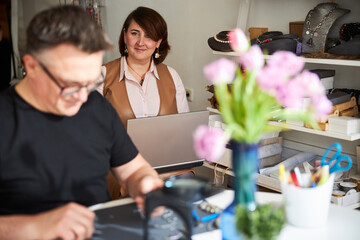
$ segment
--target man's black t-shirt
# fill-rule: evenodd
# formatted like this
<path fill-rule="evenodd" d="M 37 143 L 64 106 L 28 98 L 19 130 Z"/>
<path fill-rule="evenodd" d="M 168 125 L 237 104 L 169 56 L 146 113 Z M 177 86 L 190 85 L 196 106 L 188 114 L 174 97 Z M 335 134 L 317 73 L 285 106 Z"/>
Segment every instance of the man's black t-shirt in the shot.
<path fill-rule="evenodd" d="M 54 208 L 72 201 L 88 206 L 94 204 L 110 200 L 110 196 L 107 190 L 106 176 L 110 167 L 116 167 L 128 162 L 137 156 L 138 151 L 127 134 L 117 113 L 106 99 L 96 92 L 90 94 L 87 101 L 76 115 L 72 117 L 59 116 L 38 111 L 27 103 L 16 93 L 15 89 L 12 87 L 0 94 L 0 214 L 36 213 Z"/>

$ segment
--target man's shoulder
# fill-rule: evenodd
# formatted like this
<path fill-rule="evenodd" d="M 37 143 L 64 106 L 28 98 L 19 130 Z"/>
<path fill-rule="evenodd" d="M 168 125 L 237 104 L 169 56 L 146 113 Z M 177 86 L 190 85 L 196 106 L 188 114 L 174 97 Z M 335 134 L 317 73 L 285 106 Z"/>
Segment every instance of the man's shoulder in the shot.
<path fill-rule="evenodd" d="M 15 96 L 15 94 L 14 87 L 10 87 L 0 92 L 0 103 L 4 103 L 9 102 L 9 100 L 13 99 Z"/>
<path fill-rule="evenodd" d="M 102 112 L 112 112 L 112 106 L 104 96 L 102 95 L 97 91 L 94 91 L 90 93 L 88 97 L 88 101 L 85 103 L 84 103 L 83 107 L 87 108 L 91 108 L 91 110 L 93 110 L 99 113 Z"/>
<path fill-rule="evenodd" d="M 115 59 L 111 61 L 104 64 L 104 65 L 106 68 L 111 67 L 115 65 L 120 65 L 120 59 L 122 58 L 118 58 L 116 59 Z"/>

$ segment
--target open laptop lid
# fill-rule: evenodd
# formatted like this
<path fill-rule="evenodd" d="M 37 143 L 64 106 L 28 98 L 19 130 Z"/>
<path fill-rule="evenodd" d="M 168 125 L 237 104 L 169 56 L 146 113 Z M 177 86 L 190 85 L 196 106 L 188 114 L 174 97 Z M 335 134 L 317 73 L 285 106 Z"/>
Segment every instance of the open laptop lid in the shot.
<path fill-rule="evenodd" d="M 127 122 L 127 131 L 132 140 L 142 155 L 158 172 L 162 172 L 183 169 L 202 165 L 204 160 L 197 157 L 193 148 L 193 133 L 198 126 L 203 124 L 208 125 L 209 113 L 208 111 L 198 111 L 196 112 L 192 112 L 144 118 L 130 119 Z"/>

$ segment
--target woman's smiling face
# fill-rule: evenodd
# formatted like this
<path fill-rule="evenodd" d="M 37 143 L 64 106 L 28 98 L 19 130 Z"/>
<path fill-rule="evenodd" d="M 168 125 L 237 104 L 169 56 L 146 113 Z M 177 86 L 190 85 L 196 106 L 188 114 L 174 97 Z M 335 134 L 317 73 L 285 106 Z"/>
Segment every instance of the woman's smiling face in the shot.
<path fill-rule="evenodd" d="M 151 58 L 154 52 L 159 46 L 161 42 L 161 40 L 157 41 L 152 40 L 146 33 L 135 21 L 131 21 L 127 32 L 124 30 L 124 39 L 128 52 L 128 57 L 135 59 L 133 60 L 143 61 L 147 61 L 151 60 Z"/>

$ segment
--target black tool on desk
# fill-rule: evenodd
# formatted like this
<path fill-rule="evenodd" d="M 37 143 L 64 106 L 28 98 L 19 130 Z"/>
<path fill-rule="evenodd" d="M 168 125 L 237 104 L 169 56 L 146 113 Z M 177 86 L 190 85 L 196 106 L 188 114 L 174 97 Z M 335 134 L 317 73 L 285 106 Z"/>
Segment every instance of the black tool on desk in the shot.
<path fill-rule="evenodd" d="M 182 219 L 187 230 L 182 237 L 186 239 L 191 239 L 193 232 L 194 221 L 193 214 L 193 203 L 219 192 L 223 190 L 212 188 L 210 183 L 205 179 L 197 177 L 179 176 L 175 177 L 172 177 L 166 180 L 163 188 L 151 192 L 146 195 L 144 229 L 144 239 L 149 240 L 149 223 L 152 213 L 157 207 L 164 206 L 169 208 L 176 212 Z"/>
<path fill-rule="evenodd" d="M 164 211 L 162 215 L 150 221 L 147 231 L 150 235 L 144 235 L 145 218 L 138 209 L 135 202 L 124 204 L 116 204 L 110 207 L 95 210 L 96 215 L 95 224 L 96 229 L 91 240 L 116 240 L 121 239 L 142 240 L 147 236 L 149 240 L 157 240 L 161 239 L 172 240 L 189 239 L 191 235 L 183 226 L 185 225 L 183 218 L 178 211 L 170 207 L 178 203 L 186 204 L 187 208 L 181 208 L 181 211 L 185 213 L 186 217 L 191 224 L 190 229 L 193 235 L 199 234 L 217 229 L 216 222 L 212 215 L 214 212 L 210 203 L 196 202 L 195 201 L 214 195 L 223 191 L 223 188 L 216 188 L 208 183 L 205 179 L 190 177 L 192 181 L 178 181 L 179 177 L 165 181 L 166 187 L 159 189 L 146 196 L 152 195 L 147 199 L 154 203 L 153 206 L 157 204 L 165 206 L 161 200 L 168 199 L 175 199 L 175 201 L 171 201 L 172 205 Z M 158 197 L 163 197 L 159 201 L 151 197 L 154 193 Z M 150 209 L 149 214 L 152 214 Z"/>

